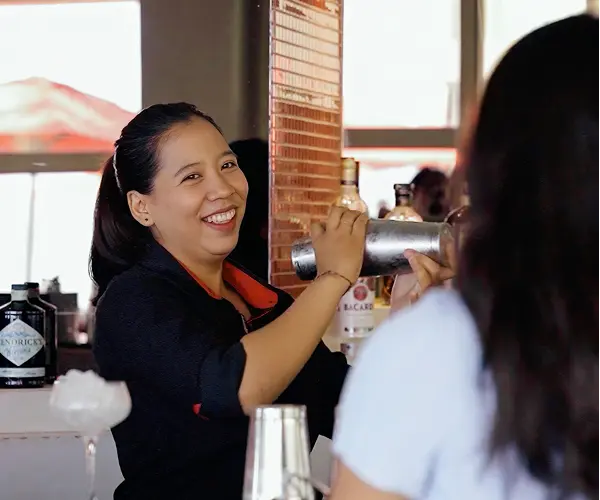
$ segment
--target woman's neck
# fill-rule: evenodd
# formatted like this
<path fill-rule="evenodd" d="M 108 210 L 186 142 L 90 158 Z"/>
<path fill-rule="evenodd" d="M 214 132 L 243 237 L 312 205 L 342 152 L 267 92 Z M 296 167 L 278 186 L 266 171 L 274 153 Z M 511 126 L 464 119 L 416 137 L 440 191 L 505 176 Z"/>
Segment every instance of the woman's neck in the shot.
<path fill-rule="evenodd" d="M 211 265 L 187 259 L 179 261 L 199 280 L 215 294 L 222 297 L 225 287 L 223 276 L 223 261 L 217 262 Z"/>
<path fill-rule="evenodd" d="M 171 248 L 163 242 L 160 242 L 162 246 L 190 272 L 216 295 L 222 296 L 225 289 L 225 285 L 223 279 L 223 264 L 225 259 L 215 258 L 209 261 L 202 260 L 188 255 L 183 251 L 179 249 Z"/>

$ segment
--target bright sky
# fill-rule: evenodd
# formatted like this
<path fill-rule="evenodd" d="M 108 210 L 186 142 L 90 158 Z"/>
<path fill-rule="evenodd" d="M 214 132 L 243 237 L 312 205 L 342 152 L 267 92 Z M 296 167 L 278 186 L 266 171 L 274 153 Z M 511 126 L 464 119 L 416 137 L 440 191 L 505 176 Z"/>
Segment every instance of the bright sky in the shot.
<path fill-rule="evenodd" d="M 141 109 L 141 41 L 140 10 L 139 1 L 125 0 L 126 1 L 40 5 L 0 5 L 0 83 L 37 76 L 68 85 L 78 90 L 112 102 L 129 111 L 136 112 Z"/>

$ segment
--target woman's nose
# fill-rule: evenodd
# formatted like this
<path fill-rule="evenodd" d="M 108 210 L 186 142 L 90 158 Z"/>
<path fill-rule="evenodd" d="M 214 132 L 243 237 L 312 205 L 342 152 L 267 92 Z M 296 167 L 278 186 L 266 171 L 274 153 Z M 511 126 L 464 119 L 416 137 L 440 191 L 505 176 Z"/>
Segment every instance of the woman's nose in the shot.
<path fill-rule="evenodd" d="M 230 197 L 235 191 L 232 185 L 228 182 L 226 178 L 222 173 L 219 173 L 210 177 L 208 185 L 207 198 L 211 201 Z"/>

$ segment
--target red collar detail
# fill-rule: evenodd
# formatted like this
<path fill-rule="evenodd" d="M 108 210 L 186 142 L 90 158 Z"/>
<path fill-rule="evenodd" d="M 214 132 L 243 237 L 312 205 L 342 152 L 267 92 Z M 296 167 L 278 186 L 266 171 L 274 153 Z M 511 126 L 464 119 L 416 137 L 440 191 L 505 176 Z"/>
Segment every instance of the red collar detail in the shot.
<path fill-rule="evenodd" d="M 223 267 L 223 278 L 244 300 L 248 304 L 253 307 L 260 309 L 269 309 L 275 306 L 278 301 L 278 297 L 277 293 L 264 285 L 228 261 L 225 261 Z M 186 266 L 180 262 L 180 264 L 201 287 L 214 299 L 222 299 L 222 297 L 213 291 Z"/>

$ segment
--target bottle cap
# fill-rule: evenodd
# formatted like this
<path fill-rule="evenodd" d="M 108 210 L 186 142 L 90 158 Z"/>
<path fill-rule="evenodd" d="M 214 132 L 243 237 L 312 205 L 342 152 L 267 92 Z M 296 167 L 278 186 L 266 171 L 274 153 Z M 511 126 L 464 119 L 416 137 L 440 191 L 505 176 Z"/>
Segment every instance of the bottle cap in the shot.
<path fill-rule="evenodd" d="M 22 284 L 12 284 L 11 286 L 11 290 L 16 291 L 26 291 L 28 290 L 28 286 L 26 284 Z"/>
<path fill-rule="evenodd" d="M 39 283 L 37 282 L 26 282 L 25 285 L 26 285 L 28 289 L 35 289 L 39 288 Z"/>

